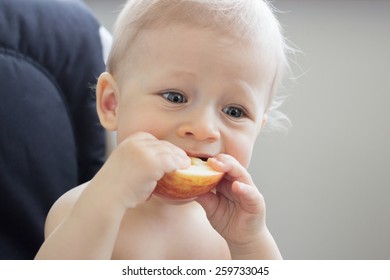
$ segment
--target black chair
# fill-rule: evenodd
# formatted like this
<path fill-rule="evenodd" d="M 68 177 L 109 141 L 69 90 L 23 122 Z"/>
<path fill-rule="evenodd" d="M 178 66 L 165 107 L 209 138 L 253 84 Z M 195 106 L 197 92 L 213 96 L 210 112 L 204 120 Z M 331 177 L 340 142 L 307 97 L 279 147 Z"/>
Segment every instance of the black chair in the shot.
<path fill-rule="evenodd" d="M 105 133 L 98 121 L 95 106 L 94 92 L 91 88 L 96 82 L 97 77 L 105 68 L 98 22 L 82 1 L 73 0 L 0 0 L 0 259 L 32 259 L 42 243 L 45 218 L 51 206 L 64 192 L 77 185 L 90 179 L 102 165 L 105 158 Z"/>

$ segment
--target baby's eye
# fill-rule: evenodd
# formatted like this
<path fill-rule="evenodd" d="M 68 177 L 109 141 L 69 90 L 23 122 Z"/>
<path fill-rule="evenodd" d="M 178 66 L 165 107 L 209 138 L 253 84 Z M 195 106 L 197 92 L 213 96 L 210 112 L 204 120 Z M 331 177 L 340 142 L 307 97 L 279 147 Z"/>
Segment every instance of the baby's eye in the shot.
<path fill-rule="evenodd" d="M 230 106 L 223 108 L 222 111 L 229 116 L 233 118 L 241 118 L 245 116 L 245 111 L 241 108 L 234 106 Z"/>
<path fill-rule="evenodd" d="M 173 103 L 185 103 L 187 102 L 187 98 L 182 94 L 177 92 L 166 92 L 162 94 L 162 95 L 165 99 Z"/>

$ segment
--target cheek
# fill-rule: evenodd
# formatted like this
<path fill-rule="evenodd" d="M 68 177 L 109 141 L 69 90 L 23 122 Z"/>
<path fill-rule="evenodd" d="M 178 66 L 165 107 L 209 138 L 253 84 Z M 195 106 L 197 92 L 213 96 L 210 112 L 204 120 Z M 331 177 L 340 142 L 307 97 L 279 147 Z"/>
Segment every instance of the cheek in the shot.
<path fill-rule="evenodd" d="M 240 164 L 246 168 L 248 168 L 251 158 L 255 140 L 255 138 L 249 137 L 233 137 L 235 138 L 229 140 L 225 145 L 226 153 L 232 156 L 237 160 L 241 163 Z"/>
<path fill-rule="evenodd" d="M 117 134 L 118 143 L 122 141 L 127 137 L 137 132 L 146 132 L 151 134 L 159 139 L 164 139 L 167 129 L 167 122 L 161 121 L 156 121 L 156 117 L 151 114 L 144 114 L 140 111 L 136 116 L 133 114 L 129 114 L 124 118 L 121 119 L 118 129 Z"/>

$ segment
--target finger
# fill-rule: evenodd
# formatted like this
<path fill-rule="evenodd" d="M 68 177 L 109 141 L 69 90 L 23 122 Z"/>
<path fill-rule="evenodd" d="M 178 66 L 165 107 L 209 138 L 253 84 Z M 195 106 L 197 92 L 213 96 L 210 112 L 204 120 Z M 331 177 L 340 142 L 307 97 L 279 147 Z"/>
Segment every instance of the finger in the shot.
<path fill-rule="evenodd" d="M 143 143 L 143 144 L 148 146 L 151 148 L 155 148 L 161 151 L 160 152 L 160 153 L 164 151 L 170 153 L 172 153 L 187 160 L 188 157 L 185 151 L 177 146 L 168 141 L 164 140 L 160 140 L 151 134 L 146 132 L 135 132 L 130 138 L 133 140 Z"/>
<path fill-rule="evenodd" d="M 134 133 L 130 136 L 128 137 L 134 140 L 140 140 L 144 141 L 157 140 L 157 138 L 151 134 L 146 132 L 140 131 L 141 132 L 136 132 Z"/>
<path fill-rule="evenodd" d="M 169 151 L 170 152 L 174 154 L 187 160 L 189 158 L 185 151 L 179 147 L 175 145 L 170 142 L 163 140 L 159 140 L 158 143 L 159 141 L 158 145 L 162 145 L 166 146 L 166 147 Z"/>
<path fill-rule="evenodd" d="M 169 153 L 161 153 L 156 156 L 156 160 L 158 160 L 161 167 L 164 173 L 168 173 L 181 169 L 185 169 L 190 167 L 191 163 L 191 162 L 190 158 L 186 157 L 184 157 Z"/>
<path fill-rule="evenodd" d="M 225 178 L 231 181 L 239 181 L 244 183 L 253 185 L 253 181 L 251 177 L 246 168 L 241 165 L 236 159 L 229 155 L 224 154 L 220 154 L 213 158 L 209 158 L 208 162 L 210 166 L 218 171 L 224 172 L 226 173 Z"/>
<path fill-rule="evenodd" d="M 170 172 L 175 170 L 180 169 L 188 168 L 191 164 L 191 160 L 185 152 L 185 151 L 178 147 L 167 141 L 158 141 L 156 149 L 158 149 L 157 155 L 156 155 L 162 162 L 163 163 L 167 165 L 164 169 L 165 172 Z"/>
<path fill-rule="evenodd" d="M 243 210 L 249 213 L 255 214 L 262 213 L 265 209 L 265 203 L 264 198 L 257 188 L 255 186 L 242 183 L 242 182 L 235 181 L 232 185 L 231 189 L 233 194 Z"/>
<path fill-rule="evenodd" d="M 178 169 L 186 168 L 190 166 L 190 159 L 184 151 L 178 147 L 167 141 L 157 139 L 151 134 L 138 132 L 131 136 L 126 142 L 129 143 L 128 148 L 122 152 L 131 155 L 132 160 L 138 162 L 140 166 L 144 166 L 144 170 L 149 170 L 149 178 L 153 178 L 155 180 L 161 179 L 165 173 L 168 173 Z"/>

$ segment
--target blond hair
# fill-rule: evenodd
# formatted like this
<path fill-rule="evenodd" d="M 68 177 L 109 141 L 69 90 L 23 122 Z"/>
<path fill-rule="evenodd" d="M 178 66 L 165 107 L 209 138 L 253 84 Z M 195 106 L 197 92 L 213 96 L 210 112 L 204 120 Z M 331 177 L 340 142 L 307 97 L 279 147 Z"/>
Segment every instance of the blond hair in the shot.
<path fill-rule="evenodd" d="M 285 72 L 289 67 L 286 52 L 287 48 L 280 25 L 274 14 L 274 8 L 266 0 L 128 0 L 120 13 L 114 26 L 113 37 L 113 44 L 107 62 L 107 71 L 119 78 L 124 64 L 131 55 L 132 47 L 137 39 L 140 32 L 147 29 L 160 28 L 173 24 L 187 24 L 207 28 L 230 35 L 240 40 L 249 40 L 260 44 L 262 51 L 267 50 L 266 55 L 274 55 L 277 60 L 277 69 L 267 108 L 268 122 L 269 126 L 283 128 L 287 118 L 276 109 L 281 105 L 275 98 L 276 90 Z"/>

